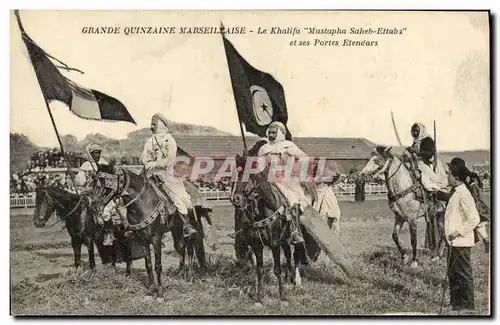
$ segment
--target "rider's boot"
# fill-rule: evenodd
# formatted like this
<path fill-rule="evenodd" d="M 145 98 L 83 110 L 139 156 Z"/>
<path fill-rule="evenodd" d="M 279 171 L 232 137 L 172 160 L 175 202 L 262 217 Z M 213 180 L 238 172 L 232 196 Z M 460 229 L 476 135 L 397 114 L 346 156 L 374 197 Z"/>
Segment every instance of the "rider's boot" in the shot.
<path fill-rule="evenodd" d="M 194 228 L 189 222 L 188 216 L 179 212 L 179 216 L 181 220 L 183 223 L 183 227 L 184 237 L 189 237 L 197 233 L 196 229 L 194 229 Z"/>
<path fill-rule="evenodd" d="M 296 244 L 304 242 L 304 239 L 301 234 L 298 228 L 295 224 L 294 219 L 290 214 L 291 213 L 287 213 L 287 219 L 289 223 L 291 240 L 293 244 Z M 300 214 L 300 208 L 298 204 L 295 204 L 292 208 L 291 214 L 292 213 L 298 217 Z"/>

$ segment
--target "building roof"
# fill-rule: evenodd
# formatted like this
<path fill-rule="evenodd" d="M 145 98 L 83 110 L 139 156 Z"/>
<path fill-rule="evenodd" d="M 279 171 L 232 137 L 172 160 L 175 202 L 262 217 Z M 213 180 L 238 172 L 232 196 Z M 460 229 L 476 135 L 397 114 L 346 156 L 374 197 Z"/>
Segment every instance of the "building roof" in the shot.
<path fill-rule="evenodd" d="M 372 150 L 375 144 L 363 138 L 335 138 L 313 137 L 297 137 L 292 140 L 310 157 L 324 157 L 332 159 L 369 159 Z M 237 154 L 241 154 L 243 150 L 243 145 L 241 137 L 237 136 L 196 136 L 176 135 L 177 145 L 193 156 L 202 156 L 219 157 L 232 156 Z M 247 145 L 250 149 L 259 138 L 255 137 L 246 137 Z"/>

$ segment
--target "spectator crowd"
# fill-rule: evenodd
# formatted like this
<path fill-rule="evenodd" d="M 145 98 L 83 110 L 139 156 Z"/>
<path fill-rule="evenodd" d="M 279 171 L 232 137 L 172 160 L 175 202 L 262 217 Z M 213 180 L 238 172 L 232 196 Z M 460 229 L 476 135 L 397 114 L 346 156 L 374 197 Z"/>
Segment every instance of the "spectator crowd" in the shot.
<path fill-rule="evenodd" d="M 50 150 L 33 152 L 26 171 L 13 173 L 10 178 L 10 194 L 24 194 L 34 192 L 38 183 L 49 183 L 56 184 L 66 189 L 73 190 L 73 185 L 68 175 L 64 171 L 54 172 L 53 168 L 65 168 L 69 165 L 70 168 L 79 168 L 83 162 L 87 160 L 84 154 L 79 152 L 66 152 L 66 156 L 68 160 L 67 164 L 64 156 L 61 151 L 55 148 Z M 216 180 L 203 176 L 194 183 L 199 189 L 226 191 L 230 190 L 231 186 L 231 179 L 226 177 Z M 337 174 L 331 185 L 335 185 L 340 190 L 355 183 L 359 173 L 352 169 L 349 174 Z M 123 157 L 115 160 L 121 165 L 140 165 L 139 157 L 134 156 L 130 157 Z M 381 185 L 385 182 L 381 179 L 374 180 L 370 179 L 365 185 Z M 489 173 L 485 172 L 482 180 L 488 180 L 490 177 Z"/>

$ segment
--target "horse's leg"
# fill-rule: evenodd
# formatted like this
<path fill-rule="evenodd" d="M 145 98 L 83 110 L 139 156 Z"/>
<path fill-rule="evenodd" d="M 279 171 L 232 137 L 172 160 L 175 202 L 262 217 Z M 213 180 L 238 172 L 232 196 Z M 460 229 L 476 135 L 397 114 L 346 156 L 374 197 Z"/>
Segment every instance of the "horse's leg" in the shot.
<path fill-rule="evenodd" d="M 93 240 L 89 238 L 88 241 L 87 247 L 88 249 L 89 259 L 89 263 L 90 267 L 92 270 L 95 269 L 96 265 L 95 261 L 95 257 L 94 244 Z"/>
<path fill-rule="evenodd" d="M 157 286 L 158 298 L 163 299 L 163 293 L 162 272 L 162 250 L 161 252 L 162 245 L 161 238 L 162 240 L 162 235 L 157 235 L 153 237 L 153 243 L 155 258 L 155 270 L 157 277 L 157 282 L 158 282 Z"/>
<path fill-rule="evenodd" d="M 291 249 L 289 244 L 287 243 L 286 243 L 281 246 L 283 250 L 285 258 L 286 258 L 286 264 L 287 266 L 285 274 L 285 278 L 289 279 L 290 283 L 293 283 L 293 278 L 294 280 L 293 273 L 293 269 L 291 255 Z"/>
<path fill-rule="evenodd" d="M 392 236 L 393 240 L 395 243 L 401 255 L 404 264 L 406 264 L 408 258 L 404 249 L 402 248 L 401 243 L 399 239 L 399 234 L 402 227 L 405 221 L 404 219 L 397 214 L 395 214 L 395 219 L 393 231 Z"/>
<path fill-rule="evenodd" d="M 152 267 L 151 255 L 150 244 L 151 243 L 147 242 L 145 244 L 145 266 L 147 271 L 148 277 L 149 294 L 153 295 L 155 292 L 155 284 L 153 272 Z"/>
<path fill-rule="evenodd" d="M 295 286 L 296 287 L 300 287 L 302 286 L 301 281 L 300 271 L 299 269 L 300 263 L 305 261 L 305 252 L 303 248 L 303 244 L 297 244 L 299 245 L 294 245 L 294 251 L 293 255 L 294 259 L 294 275 L 293 282 Z"/>
<path fill-rule="evenodd" d="M 185 242 L 183 237 L 183 233 L 182 229 L 178 228 L 175 228 L 171 230 L 172 237 L 174 242 L 174 247 L 176 251 L 180 256 L 179 265 L 179 271 L 178 269 L 179 274 L 184 271 L 185 271 Z"/>
<path fill-rule="evenodd" d="M 279 245 L 272 247 L 272 251 L 274 263 L 274 273 L 278 280 L 279 290 L 280 299 L 285 301 L 284 286 L 284 282 L 282 277 L 281 258 L 281 249 L 280 245 Z"/>
<path fill-rule="evenodd" d="M 418 227 L 417 223 L 417 219 L 415 218 L 416 219 L 409 220 L 409 227 L 411 239 L 412 251 L 412 258 L 411 267 L 418 267 L 416 255 L 417 257 L 417 227 Z"/>
<path fill-rule="evenodd" d="M 194 268 L 194 240 L 196 239 L 190 238 L 187 239 L 186 248 L 187 252 L 189 261 L 187 269 L 187 274 L 186 276 L 189 281 L 193 280 L 192 279 L 192 272 Z"/>
<path fill-rule="evenodd" d="M 257 302 L 262 303 L 263 299 L 264 292 L 263 283 L 264 268 L 263 265 L 263 247 L 259 246 L 258 248 L 254 248 L 254 252 L 256 257 L 256 261 L 257 267 L 256 265 L 257 275 L 257 291 L 256 289 L 257 297 Z"/>
<path fill-rule="evenodd" d="M 195 252 L 199 265 L 202 270 L 207 270 L 206 253 L 204 246 L 204 242 L 202 237 L 200 236 L 194 240 L 194 244 Z"/>
<path fill-rule="evenodd" d="M 78 269 L 80 267 L 81 263 L 81 256 L 82 238 L 79 236 L 76 235 L 71 237 L 71 242 L 74 253 L 74 263 L 75 269 Z"/>
<path fill-rule="evenodd" d="M 442 258 L 444 253 L 444 250 L 446 245 L 444 227 L 444 213 L 441 213 L 437 214 L 436 219 L 438 224 L 439 234 L 439 242 L 436 248 L 436 253 L 431 260 L 432 261 L 436 261 Z"/>

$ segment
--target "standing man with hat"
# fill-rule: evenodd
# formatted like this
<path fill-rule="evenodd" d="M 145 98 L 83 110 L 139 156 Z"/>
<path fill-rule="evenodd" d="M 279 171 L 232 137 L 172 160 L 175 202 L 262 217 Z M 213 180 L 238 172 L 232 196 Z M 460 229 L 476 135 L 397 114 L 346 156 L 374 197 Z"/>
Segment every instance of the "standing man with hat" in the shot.
<path fill-rule="evenodd" d="M 445 209 L 445 203 L 438 199 L 438 194 L 442 194 L 448 186 L 448 181 L 445 168 L 440 160 L 436 159 L 435 141 L 430 137 L 426 137 L 421 140 L 419 147 L 417 166 L 420 173 L 420 181 L 426 192 L 434 193 L 427 202 L 429 202 L 429 208 L 426 216 L 427 226 L 426 224 L 425 247 L 433 251 L 439 248 L 442 236 L 442 229 L 440 232 L 439 218 L 443 213 Z M 439 256 L 439 251 L 436 251 Z"/>
<path fill-rule="evenodd" d="M 472 266 L 470 254 L 471 254 L 471 249 L 474 245 L 474 230 L 481 220 L 477 211 L 474 199 L 465 184 L 466 178 L 470 173 L 466 167 L 464 161 L 459 158 L 454 158 L 449 164 L 448 177 L 448 181 L 452 188 L 451 195 L 446 208 L 445 215 L 445 231 L 446 239 L 450 247 L 448 263 L 448 274 L 450 289 L 450 303 L 453 311 L 470 310 L 474 310 L 474 287 Z"/>

